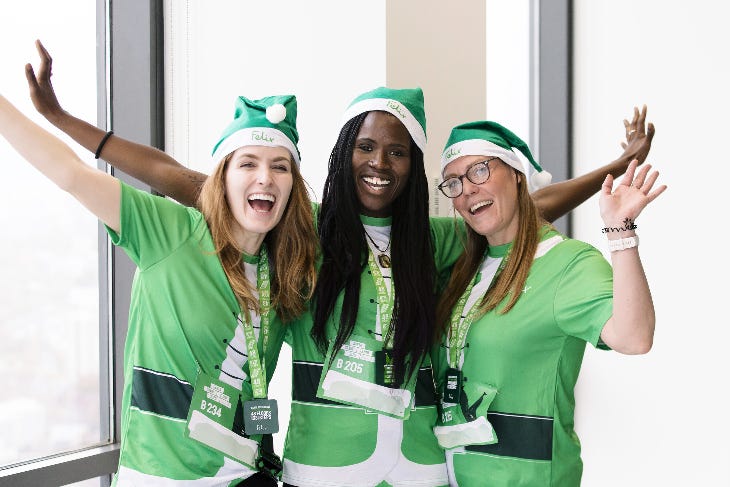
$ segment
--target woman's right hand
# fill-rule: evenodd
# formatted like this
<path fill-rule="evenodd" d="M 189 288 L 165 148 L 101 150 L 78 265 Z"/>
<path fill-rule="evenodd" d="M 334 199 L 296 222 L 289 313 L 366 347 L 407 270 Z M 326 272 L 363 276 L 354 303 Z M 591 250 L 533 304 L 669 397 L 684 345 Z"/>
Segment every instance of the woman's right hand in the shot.
<path fill-rule="evenodd" d="M 605 228 L 619 228 L 631 226 L 644 208 L 666 190 L 667 186 L 663 185 L 653 188 L 659 175 L 658 171 L 651 171 L 651 165 L 645 165 L 637 170 L 638 160 L 633 160 L 629 165 L 627 170 L 620 183 L 613 189 L 614 180 L 611 174 L 607 175 L 599 196 L 599 202 L 600 212 L 604 222 Z"/>
<path fill-rule="evenodd" d="M 634 109 L 633 117 L 631 121 L 624 119 L 625 133 L 625 140 L 620 144 L 624 151 L 622 158 L 629 161 L 636 159 L 640 165 L 645 161 L 651 148 L 651 144 L 655 133 L 655 128 L 653 123 L 646 123 L 647 108 L 645 104 L 640 111 L 637 106 Z"/>
<path fill-rule="evenodd" d="M 51 81 L 52 69 L 52 58 L 40 41 L 36 39 L 36 45 L 41 61 L 37 76 L 30 62 L 25 67 L 25 72 L 29 87 L 30 95 L 32 101 L 37 111 L 47 119 L 53 123 L 55 119 L 64 114 L 64 110 L 62 109 L 54 91 Z"/>

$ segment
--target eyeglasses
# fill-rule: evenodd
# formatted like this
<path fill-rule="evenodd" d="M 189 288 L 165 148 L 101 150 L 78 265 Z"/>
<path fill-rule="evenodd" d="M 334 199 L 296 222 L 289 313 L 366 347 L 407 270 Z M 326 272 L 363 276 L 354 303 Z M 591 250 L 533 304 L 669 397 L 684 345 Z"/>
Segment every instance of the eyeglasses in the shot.
<path fill-rule="evenodd" d="M 442 183 L 438 185 L 438 189 L 448 198 L 455 198 L 461 195 L 463 191 L 463 178 L 466 177 L 471 183 L 479 185 L 484 183 L 490 178 L 490 170 L 488 164 L 491 160 L 499 159 L 497 157 L 493 157 L 483 161 L 477 162 L 471 165 L 464 174 L 447 178 Z"/>

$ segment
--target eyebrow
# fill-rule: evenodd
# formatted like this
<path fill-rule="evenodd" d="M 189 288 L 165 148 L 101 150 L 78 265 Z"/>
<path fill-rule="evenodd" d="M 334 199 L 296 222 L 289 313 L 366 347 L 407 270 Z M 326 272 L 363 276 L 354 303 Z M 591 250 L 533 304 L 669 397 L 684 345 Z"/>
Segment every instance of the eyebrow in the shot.
<path fill-rule="evenodd" d="M 243 158 L 250 158 L 255 160 L 260 161 L 262 158 L 252 153 L 239 153 L 232 161 L 236 161 Z M 279 156 L 269 161 L 273 162 L 277 162 L 286 161 L 292 163 L 291 159 L 285 156 Z"/>
<path fill-rule="evenodd" d="M 356 143 L 359 142 L 366 142 L 377 143 L 375 140 L 368 137 L 360 137 L 356 139 Z M 407 149 L 410 147 L 410 143 L 409 145 L 405 145 L 400 143 L 392 143 L 390 144 L 386 144 L 386 145 Z"/>
<path fill-rule="evenodd" d="M 282 162 L 280 161 L 292 162 L 290 158 L 288 157 L 283 156 L 279 156 L 270 161 L 273 162 Z"/>
<path fill-rule="evenodd" d="M 477 160 L 470 164 L 466 169 L 467 172 L 470 168 L 479 163 L 487 163 L 495 159 L 499 159 L 499 157 L 497 156 L 483 156 L 487 159 L 483 159 Z M 442 175 L 443 180 L 444 179 L 448 179 L 454 177 L 458 177 L 461 175 L 454 173 L 447 173 Z M 466 174 L 466 172 L 465 172 L 461 174 Z"/>

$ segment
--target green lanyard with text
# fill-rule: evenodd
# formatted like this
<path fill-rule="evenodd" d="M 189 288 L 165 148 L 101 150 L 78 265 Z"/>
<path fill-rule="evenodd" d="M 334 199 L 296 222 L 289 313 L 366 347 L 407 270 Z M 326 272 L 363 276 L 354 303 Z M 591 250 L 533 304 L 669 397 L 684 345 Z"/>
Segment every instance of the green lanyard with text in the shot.
<path fill-rule="evenodd" d="M 381 331 L 383 339 L 383 349 L 389 348 L 387 343 L 392 342 L 390 326 L 392 318 L 392 314 L 394 305 L 394 290 L 392 286 L 390 295 L 385 284 L 385 280 L 379 267 L 376 263 L 374 257 L 372 250 L 368 249 L 368 264 L 377 291 L 378 309 L 378 314 L 380 319 Z"/>
<path fill-rule="evenodd" d="M 257 268 L 257 285 L 259 293 L 259 305 L 261 320 L 260 330 L 262 335 L 262 348 L 264 356 L 260 359 L 253 325 L 248 321 L 243 321 L 243 328 L 248 356 L 249 369 L 254 398 L 258 399 L 267 398 L 265 359 L 265 354 L 269 337 L 270 313 L 270 282 L 269 267 L 266 247 L 262 245 Z"/>
<path fill-rule="evenodd" d="M 471 325 L 479 315 L 481 311 L 480 300 L 474 303 L 462 321 L 461 319 L 465 306 L 480 273 L 477 272 L 457 302 L 452 313 L 451 319 L 448 352 L 449 367 L 456 369 L 458 368 L 460 353 L 463 349 L 469 329 Z M 497 270 L 492 277 L 488 290 L 494 282 L 494 281 L 504 268 L 508 259 L 505 255 L 500 263 Z"/>

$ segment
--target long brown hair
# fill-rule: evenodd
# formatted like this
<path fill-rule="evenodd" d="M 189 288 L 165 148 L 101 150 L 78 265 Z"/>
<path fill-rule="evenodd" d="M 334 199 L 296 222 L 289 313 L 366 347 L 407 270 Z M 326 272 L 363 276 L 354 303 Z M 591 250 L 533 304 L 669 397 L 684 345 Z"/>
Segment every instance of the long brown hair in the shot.
<path fill-rule="evenodd" d="M 498 313 L 505 314 L 512 308 L 520 297 L 534 258 L 540 238 L 540 228 L 547 223 L 540 216 L 536 206 L 529 193 L 522 174 L 513 169 L 517 174 L 518 229 L 504 268 L 479 303 L 482 315 L 495 308 L 509 295 L 510 299 Z M 452 310 L 479 268 L 488 247 L 487 239 L 467 225 L 467 240 L 465 244 L 465 251 L 458 259 L 437 307 L 437 339 L 441 338 L 449 329 Z"/>
<path fill-rule="evenodd" d="M 303 313 L 316 283 L 315 261 L 317 252 L 317 238 L 313 225 L 312 209 L 305 184 L 297 165 L 292 162 L 291 167 L 293 183 L 290 196 L 280 222 L 266 236 L 264 240 L 272 263 L 271 280 L 271 305 L 283 321 L 287 322 Z M 260 313 L 258 301 L 254 294 L 254 288 L 247 279 L 242 261 L 242 250 L 238 248 L 233 235 L 234 218 L 227 203 L 225 193 L 225 172 L 233 154 L 229 154 L 206 180 L 200 192 L 198 204 L 208 224 L 215 248 L 232 289 L 243 312 L 247 315 L 250 308 Z"/>

